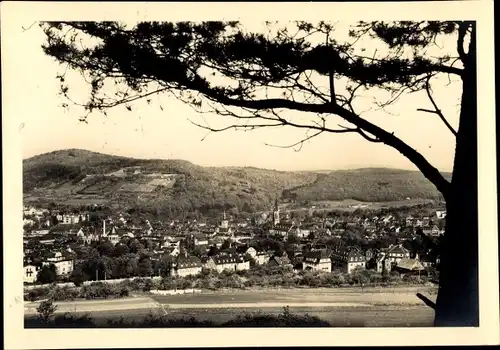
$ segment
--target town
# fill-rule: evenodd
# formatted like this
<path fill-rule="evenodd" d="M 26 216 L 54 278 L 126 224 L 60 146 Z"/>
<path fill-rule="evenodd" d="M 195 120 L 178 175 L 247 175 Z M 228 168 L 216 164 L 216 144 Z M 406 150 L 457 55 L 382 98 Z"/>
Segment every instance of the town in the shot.
<path fill-rule="evenodd" d="M 368 271 L 379 276 L 380 281 L 385 278 L 438 278 L 439 254 L 439 240 L 444 231 L 446 211 L 431 205 L 423 205 L 401 208 L 385 208 L 377 210 L 359 209 L 352 211 L 322 211 L 309 209 L 301 213 L 281 210 L 277 199 L 272 209 L 245 219 L 232 217 L 222 210 L 219 219 L 176 219 L 160 221 L 124 212 L 113 213 L 107 208 L 95 205 L 75 209 L 36 206 L 24 206 L 24 282 L 26 286 L 71 282 L 77 285 L 91 281 L 160 276 L 173 279 L 200 275 L 208 271 L 215 273 L 241 273 L 264 267 L 269 271 L 291 271 L 296 274 L 306 271 L 352 276 L 361 271 Z M 251 286 L 252 282 L 246 281 L 243 286 Z"/>

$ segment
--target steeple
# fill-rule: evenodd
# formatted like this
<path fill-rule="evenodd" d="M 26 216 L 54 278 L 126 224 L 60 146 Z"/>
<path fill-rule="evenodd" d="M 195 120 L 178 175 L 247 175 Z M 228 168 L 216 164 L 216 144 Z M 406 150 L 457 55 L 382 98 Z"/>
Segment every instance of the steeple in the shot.
<path fill-rule="evenodd" d="M 276 196 L 275 202 L 275 206 L 273 214 L 273 226 L 278 225 L 280 221 L 279 205 L 278 201 L 278 197 Z"/>
<path fill-rule="evenodd" d="M 223 221 L 222 219 L 220 227 L 224 229 L 228 229 L 229 225 L 229 223 L 226 217 L 225 209 L 224 208 L 223 215 Z"/>

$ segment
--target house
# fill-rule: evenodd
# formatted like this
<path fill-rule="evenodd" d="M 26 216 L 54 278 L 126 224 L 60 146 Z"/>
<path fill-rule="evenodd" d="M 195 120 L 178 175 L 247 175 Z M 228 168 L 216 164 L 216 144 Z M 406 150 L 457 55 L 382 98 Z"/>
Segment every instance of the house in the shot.
<path fill-rule="evenodd" d="M 38 267 L 30 264 L 25 264 L 23 268 L 23 282 L 25 283 L 29 283 L 31 284 L 36 282 L 39 269 Z"/>
<path fill-rule="evenodd" d="M 121 236 L 116 233 L 116 228 L 115 230 L 114 226 L 111 232 L 107 237 L 107 238 L 111 244 L 116 245 L 121 240 Z M 132 236 L 133 238 L 133 233 Z"/>
<path fill-rule="evenodd" d="M 423 224 L 425 226 L 430 226 L 431 222 L 431 218 L 427 216 L 426 216 L 422 218 Z"/>
<path fill-rule="evenodd" d="M 58 276 L 65 276 L 69 275 L 73 272 L 74 266 L 74 260 L 72 259 L 64 258 L 57 260 L 52 260 L 48 257 L 47 261 L 43 262 L 43 266 L 45 266 L 54 265 L 56 269 L 56 272 Z"/>
<path fill-rule="evenodd" d="M 234 238 L 236 242 L 244 243 L 247 242 L 251 241 L 252 237 L 253 236 L 249 233 L 246 233 L 243 232 L 239 233 L 235 233 L 235 237 Z"/>
<path fill-rule="evenodd" d="M 425 270 L 425 268 L 418 259 L 409 259 L 405 258 L 405 259 L 400 260 L 394 268 L 393 266 L 393 270 L 399 272 L 403 275 L 404 274 L 413 274 L 420 273 Z"/>
<path fill-rule="evenodd" d="M 27 225 L 31 226 L 35 224 L 35 221 L 31 219 L 24 218 L 23 221 L 23 226 Z"/>
<path fill-rule="evenodd" d="M 320 237 L 324 237 L 331 236 L 332 233 L 331 232 L 329 228 L 319 228 L 314 231 L 314 234 L 316 238 Z"/>
<path fill-rule="evenodd" d="M 369 222 L 367 222 L 363 224 L 363 226 L 365 230 L 366 231 L 372 233 L 370 232 L 375 232 L 377 230 L 377 226 L 373 223 Z"/>
<path fill-rule="evenodd" d="M 239 252 L 243 254 L 248 255 L 254 259 L 255 259 L 257 254 L 257 250 L 253 247 L 242 246 L 238 248 Z"/>
<path fill-rule="evenodd" d="M 52 253 L 51 256 L 47 258 L 47 262 L 53 263 L 56 262 L 63 261 L 64 259 L 64 257 L 61 252 L 54 252 L 56 253 Z"/>
<path fill-rule="evenodd" d="M 309 269 L 317 271 L 332 272 L 332 262 L 329 256 L 325 250 L 314 250 L 309 252 L 304 255 L 304 259 L 302 261 L 303 265 L 303 269 Z"/>
<path fill-rule="evenodd" d="M 298 228 L 296 234 L 298 238 L 305 238 L 309 236 L 311 232 L 311 229 L 309 228 L 305 228 L 306 227 L 302 228 Z"/>
<path fill-rule="evenodd" d="M 446 210 L 438 210 L 437 209 L 436 214 L 438 220 L 444 219 L 446 218 L 446 214 L 447 214 Z"/>
<path fill-rule="evenodd" d="M 167 255 L 171 256 L 176 257 L 180 254 L 180 248 L 176 246 L 172 247 L 168 247 L 164 249 L 164 254 Z"/>
<path fill-rule="evenodd" d="M 46 209 L 40 209 L 33 207 L 25 207 L 24 206 L 23 211 L 24 216 L 31 216 L 40 217 L 44 215 L 44 214 L 48 212 Z"/>
<path fill-rule="evenodd" d="M 390 224 L 393 220 L 394 222 L 394 217 L 391 215 L 387 215 L 389 216 L 385 216 L 382 220 L 383 223 L 387 225 L 388 224 Z"/>
<path fill-rule="evenodd" d="M 205 264 L 205 267 L 209 269 L 213 269 L 220 273 L 224 271 L 235 271 L 246 270 L 250 269 L 250 265 L 249 261 L 245 259 L 242 255 L 238 254 L 230 253 L 221 253 L 213 257 L 209 258 Z"/>
<path fill-rule="evenodd" d="M 92 243 L 92 242 L 99 241 L 99 235 L 94 233 L 86 232 L 82 229 L 84 228 L 80 228 L 76 234 L 77 239 L 88 245 Z"/>
<path fill-rule="evenodd" d="M 208 245 L 209 243 L 207 236 L 201 233 L 193 233 L 195 234 L 191 234 L 191 238 L 194 242 L 194 245 L 197 246 Z"/>
<path fill-rule="evenodd" d="M 411 216 L 406 217 L 405 222 L 406 227 L 413 227 L 415 219 L 414 217 L 410 215 Z"/>
<path fill-rule="evenodd" d="M 31 232 L 31 236 L 37 237 L 44 236 L 48 234 L 49 234 L 50 231 L 45 229 L 41 230 L 36 230 Z"/>
<path fill-rule="evenodd" d="M 285 237 L 296 232 L 293 230 L 295 227 L 293 223 L 279 223 L 275 225 L 269 230 L 270 235 L 271 234 L 275 234 L 280 236 Z"/>
<path fill-rule="evenodd" d="M 368 261 L 373 258 L 373 257 L 375 254 L 373 250 L 372 249 L 368 249 L 365 251 L 365 255 L 366 261 Z"/>
<path fill-rule="evenodd" d="M 358 222 L 354 221 L 350 221 L 346 223 L 346 228 L 357 228 L 358 226 Z"/>
<path fill-rule="evenodd" d="M 268 252 L 264 251 L 257 251 L 254 259 L 257 264 L 261 265 L 269 263 L 270 258 L 270 254 Z"/>
<path fill-rule="evenodd" d="M 391 245 L 389 248 L 381 249 L 381 253 L 385 253 L 386 259 L 390 260 L 391 262 L 397 264 L 400 260 L 405 259 L 409 259 L 410 257 L 410 252 L 406 249 L 400 244 L 398 245 Z"/>
<path fill-rule="evenodd" d="M 56 217 L 58 222 L 62 224 L 66 224 L 68 225 L 73 224 L 77 224 L 81 222 L 86 221 L 86 216 L 81 216 L 78 214 L 58 214 Z"/>
<path fill-rule="evenodd" d="M 391 272 L 392 264 L 391 260 L 387 259 L 386 258 L 386 253 L 384 252 L 378 252 L 378 253 L 374 255 L 371 259 L 367 260 L 366 264 L 366 268 L 369 269 L 374 270 L 379 273 L 387 272 Z"/>
<path fill-rule="evenodd" d="M 184 251 L 176 257 L 173 264 L 171 271 L 172 276 L 182 277 L 191 275 L 195 275 L 199 274 L 202 270 L 202 263 L 200 259 L 195 256 L 190 256 Z"/>
<path fill-rule="evenodd" d="M 430 234 L 434 236 L 438 236 L 441 232 L 441 231 L 437 225 L 433 225 L 431 229 L 431 230 Z"/>
<path fill-rule="evenodd" d="M 280 256 L 275 255 L 270 258 L 268 263 L 269 267 L 273 268 L 284 267 L 292 267 L 292 266 L 291 262 L 286 253 L 284 253 Z"/>
<path fill-rule="evenodd" d="M 332 252 L 331 256 L 332 262 L 332 270 L 339 270 L 345 273 L 350 273 L 354 270 L 359 267 L 364 268 L 366 267 L 366 258 L 362 252 L 358 248 L 352 247 L 336 247 Z"/>
<path fill-rule="evenodd" d="M 431 234 L 432 230 L 430 227 L 422 227 L 422 233 L 426 235 L 427 235 Z"/>

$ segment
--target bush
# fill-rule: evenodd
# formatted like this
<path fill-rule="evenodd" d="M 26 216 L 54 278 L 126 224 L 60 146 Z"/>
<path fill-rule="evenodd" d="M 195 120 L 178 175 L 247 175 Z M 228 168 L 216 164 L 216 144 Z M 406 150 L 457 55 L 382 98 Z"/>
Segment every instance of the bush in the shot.
<path fill-rule="evenodd" d="M 43 300 L 37 308 L 37 310 L 38 316 L 41 321 L 45 323 L 49 321 L 49 319 L 53 316 L 57 309 L 57 306 L 53 304 L 54 303 L 50 300 Z"/>
<path fill-rule="evenodd" d="M 100 282 L 94 282 L 90 284 L 83 286 L 80 291 L 80 297 L 87 299 L 91 299 L 102 298 L 106 299 L 109 297 L 114 295 L 112 287 L 108 283 Z M 117 288 L 115 288 L 115 295 L 118 294 Z"/>
<path fill-rule="evenodd" d="M 285 327 L 327 327 L 331 326 L 329 323 L 316 317 L 305 315 L 296 315 L 291 313 L 288 307 L 285 307 L 282 313 L 278 315 L 263 314 L 262 312 L 240 314 L 232 320 L 219 324 L 209 321 L 204 321 L 198 320 L 194 317 L 175 318 L 171 318 L 167 316 L 158 316 L 151 314 L 147 315 L 141 322 L 127 321 L 122 318 L 115 320 L 111 319 L 107 320 L 107 327 L 114 328 L 130 328 L 183 327 Z M 36 322 L 36 319 L 29 319 L 25 321 L 25 326 L 41 327 L 56 327 L 61 328 L 84 327 L 90 328 L 97 326 L 89 315 L 77 316 L 67 313 L 63 315 L 56 316 L 52 322 L 48 319 L 41 324 Z"/>
<path fill-rule="evenodd" d="M 71 327 L 80 328 L 84 328 L 84 327 L 88 328 L 96 326 L 93 320 L 88 313 L 80 316 L 76 316 L 71 314 L 67 312 L 66 314 L 56 316 L 54 319 L 54 323 L 56 327 L 62 327 L 73 328 Z"/>
<path fill-rule="evenodd" d="M 80 293 L 78 289 L 71 287 L 66 286 L 62 287 L 54 286 L 48 289 L 47 293 L 47 297 L 52 300 L 57 301 L 73 300 L 79 297 Z"/>
<path fill-rule="evenodd" d="M 46 298 L 49 292 L 49 288 L 45 287 L 41 287 L 39 288 L 35 288 L 28 291 L 24 296 L 25 301 L 28 301 L 33 302 L 41 299 Z"/>

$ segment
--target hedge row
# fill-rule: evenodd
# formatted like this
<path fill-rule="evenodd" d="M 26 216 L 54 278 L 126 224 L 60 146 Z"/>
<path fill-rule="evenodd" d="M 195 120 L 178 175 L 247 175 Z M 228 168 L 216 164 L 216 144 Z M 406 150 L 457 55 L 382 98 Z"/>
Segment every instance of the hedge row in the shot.
<path fill-rule="evenodd" d="M 244 313 L 239 315 L 233 319 L 226 322 L 219 323 L 206 320 L 202 321 L 192 317 L 175 318 L 166 316 L 159 316 L 151 314 L 139 321 L 128 321 L 122 318 L 118 319 L 108 319 L 105 324 L 99 324 L 87 314 L 86 315 L 78 316 L 67 313 L 46 319 L 38 316 L 25 318 L 25 328 L 92 328 L 96 327 L 103 328 L 142 328 L 169 327 L 173 328 L 202 327 L 332 327 L 330 323 L 314 316 L 292 314 L 286 306 L 283 312 L 277 315 L 265 314 L 260 312 L 254 313 Z M 354 326 L 346 324 L 337 326 Z"/>
<path fill-rule="evenodd" d="M 233 272 L 225 272 L 220 273 L 205 270 L 195 276 L 178 277 L 176 278 L 168 277 L 160 279 L 137 278 L 114 284 L 102 282 L 95 282 L 79 287 L 59 287 L 55 285 L 48 287 L 35 288 L 25 293 L 25 300 L 32 301 L 43 299 L 50 299 L 56 301 L 72 300 L 81 298 L 86 299 L 96 299 L 117 298 L 129 296 L 131 292 L 148 292 L 153 289 L 160 290 L 188 289 L 192 288 L 210 290 L 217 290 L 225 288 L 240 289 L 255 287 L 333 287 L 362 286 L 413 285 L 427 282 L 427 277 L 409 276 L 401 278 L 399 274 L 394 272 L 387 275 L 382 275 L 370 270 L 364 270 L 350 274 L 338 273 L 331 273 L 316 271 L 302 271 L 298 273 L 286 268 L 271 270 L 264 268 L 257 268 L 252 270 Z"/>

